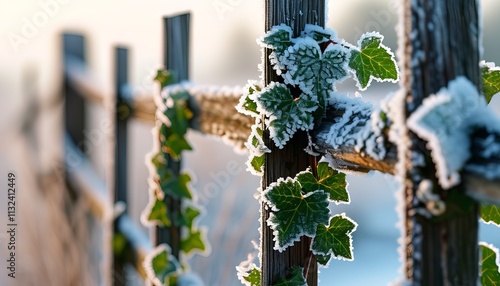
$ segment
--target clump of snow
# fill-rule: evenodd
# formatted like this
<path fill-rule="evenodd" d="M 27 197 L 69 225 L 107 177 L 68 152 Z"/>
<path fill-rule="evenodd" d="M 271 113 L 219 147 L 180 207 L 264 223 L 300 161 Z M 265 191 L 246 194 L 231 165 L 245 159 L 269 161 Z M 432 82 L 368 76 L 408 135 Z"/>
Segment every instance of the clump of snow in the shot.
<path fill-rule="evenodd" d="M 444 189 L 448 189 L 454 186 L 460 182 L 460 177 L 459 172 L 470 157 L 470 144 L 469 135 L 473 127 L 491 125 L 491 111 L 488 111 L 484 98 L 480 96 L 476 88 L 469 80 L 464 77 L 458 77 L 450 82 L 447 88 L 442 88 L 437 94 L 432 95 L 425 99 L 423 103 L 408 119 L 408 127 L 420 137 L 428 142 L 428 146 L 431 150 L 431 155 L 433 160 L 436 165 L 438 179 L 440 184 Z"/>
<path fill-rule="evenodd" d="M 376 160 L 383 160 L 386 154 L 385 143 L 383 132 L 385 125 L 384 121 L 380 118 L 380 114 L 379 110 L 374 110 L 371 104 L 362 100 L 358 97 L 353 98 L 343 95 L 338 95 L 331 98 L 329 104 L 336 109 L 344 111 L 341 117 L 336 117 L 328 132 L 318 134 L 318 138 L 335 148 L 350 146 L 354 148 L 356 152 L 364 152 Z"/>

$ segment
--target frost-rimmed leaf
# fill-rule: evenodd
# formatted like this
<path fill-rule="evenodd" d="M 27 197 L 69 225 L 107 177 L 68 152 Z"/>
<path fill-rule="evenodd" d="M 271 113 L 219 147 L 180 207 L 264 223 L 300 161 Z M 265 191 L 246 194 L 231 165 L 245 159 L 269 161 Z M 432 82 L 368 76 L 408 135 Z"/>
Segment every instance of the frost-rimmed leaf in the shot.
<path fill-rule="evenodd" d="M 431 150 L 431 155 L 433 160 L 436 165 L 438 179 L 440 184 L 446 190 L 460 182 L 459 171 L 470 156 L 469 148 L 470 144 L 468 133 L 474 118 L 478 113 L 485 113 L 486 104 L 483 98 L 479 96 L 476 87 L 466 78 L 461 76 L 449 82 L 448 88 L 444 87 L 436 94 L 425 98 L 422 105 L 408 117 L 407 126 L 420 137 L 428 142 L 427 145 Z"/>
<path fill-rule="evenodd" d="M 339 44 L 329 44 L 323 53 L 317 42 L 310 38 L 298 39 L 296 43 L 286 51 L 284 55 L 281 59 L 288 70 L 284 75 L 285 83 L 298 86 L 304 93 L 309 95 L 313 101 L 317 101 L 322 109 L 324 109 L 326 100 L 329 98 L 329 92 L 333 90 L 333 84 L 346 78 L 348 73 L 348 65 L 350 53 L 348 49 Z"/>
<path fill-rule="evenodd" d="M 275 243 L 274 249 L 283 252 L 287 247 L 293 245 L 294 241 L 299 241 L 301 236 L 305 235 L 311 237 L 315 235 L 318 224 L 327 224 L 329 219 L 328 196 L 323 190 L 319 190 L 305 194 L 302 192 L 300 183 L 296 179 L 288 178 L 285 181 L 282 177 L 277 182 L 272 184 L 263 192 L 262 196 L 264 201 L 271 209 L 271 213 L 267 222 L 273 231 Z"/>
<path fill-rule="evenodd" d="M 269 56 L 270 62 L 273 67 L 276 71 L 279 76 L 285 68 L 279 60 L 282 56 L 284 52 L 287 48 L 293 44 L 292 40 L 292 36 L 293 32 L 291 28 L 283 24 L 276 26 L 272 27 L 270 31 L 260 39 L 258 39 L 258 43 L 264 48 L 268 48 L 272 50 L 271 54 Z"/>
<path fill-rule="evenodd" d="M 304 30 L 301 34 L 301 37 L 304 38 L 308 37 L 313 39 L 318 43 L 322 43 L 330 41 L 330 40 L 339 41 L 337 38 L 337 34 L 334 30 L 316 25 L 308 24 L 306 24 Z"/>
<path fill-rule="evenodd" d="M 481 218 L 485 223 L 489 224 L 491 223 L 500 226 L 500 206 L 494 205 L 484 205 L 482 206 L 481 207 Z"/>
<path fill-rule="evenodd" d="M 338 203 L 349 203 L 349 194 L 346 189 L 347 183 L 345 179 L 346 175 L 337 171 L 330 167 L 327 162 L 322 162 L 317 165 L 317 169 L 318 179 L 314 177 L 313 173 L 308 170 L 297 174 L 297 179 L 300 183 L 305 193 L 312 192 L 318 190 L 322 190 L 329 193 L 329 200 Z"/>
<path fill-rule="evenodd" d="M 205 230 L 198 229 L 196 230 L 190 230 L 181 240 L 181 249 L 189 258 L 193 253 L 202 254 L 207 254 L 210 252 L 207 243 L 206 234 Z"/>
<path fill-rule="evenodd" d="M 481 285 L 486 286 L 500 286 L 500 255 L 499 250 L 492 245 L 482 242 L 480 243 L 481 255 L 480 267 L 481 267 L 480 273 L 480 277 Z"/>
<path fill-rule="evenodd" d="M 167 86 L 174 83 L 175 80 L 173 75 L 172 74 L 172 73 L 167 70 L 163 69 L 158 69 L 154 78 L 155 81 L 159 82 L 162 89 Z"/>
<path fill-rule="evenodd" d="M 247 286 L 260 286 L 261 272 L 260 268 L 257 267 L 255 263 L 253 263 L 254 257 L 254 256 L 250 254 L 248 258 L 248 260 L 241 262 L 240 265 L 236 266 L 237 274 L 238 279 L 242 282 L 241 283 Z"/>
<path fill-rule="evenodd" d="M 261 176 L 263 175 L 265 159 L 265 155 L 264 154 L 259 156 L 254 155 L 250 156 L 247 162 L 246 161 L 247 168 L 251 173 L 252 174 L 257 176 Z"/>
<path fill-rule="evenodd" d="M 305 97 L 294 99 L 286 85 L 279 83 L 272 83 L 264 89 L 257 98 L 258 111 L 267 116 L 266 125 L 269 129 L 271 137 L 277 147 L 282 148 L 294 134 L 298 130 L 311 130 L 313 127 L 313 119 L 312 112 L 317 109 L 317 103 Z"/>
<path fill-rule="evenodd" d="M 169 285 L 169 278 L 180 273 L 181 266 L 176 258 L 171 253 L 170 247 L 166 244 L 162 244 L 158 246 L 145 257 L 143 264 L 147 277 L 153 284 L 158 286 L 166 284 Z"/>
<path fill-rule="evenodd" d="M 307 282 L 304 276 L 303 275 L 303 269 L 302 267 L 299 267 L 292 269 L 290 275 L 286 278 L 281 278 L 272 286 L 307 286 Z"/>
<path fill-rule="evenodd" d="M 247 85 L 244 88 L 244 93 L 240 99 L 238 104 L 236 107 L 237 111 L 243 114 L 257 118 L 261 116 L 257 109 L 257 105 L 255 101 L 255 94 L 259 93 L 262 89 L 256 81 L 249 81 Z"/>
<path fill-rule="evenodd" d="M 153 226 L 161 226 L 168 227 L 171 225 L 171 221 L 168 215 L 167 207 L 164 201 L 160 200 L 155 196 L 150 196 L 151 200 L 141 214 L 141 223 L 146 226 L 152 227 Z"/>
<path fill-rule="evenodd" d="M 383 36 L 376 32 L 362 34 L 358 42 L 358 48 L 352 49 L 349 65 L 353 72 L 357 81 L 357 85 L 360 90 L 365 90 L 370 84 L 371 80 L 396 82 L 399 78 L 399 74 L 397 65 L 394 54 L 390 50 L 389 48 L 382 44 Z"/>
<path fill-rule="evenodd" d="M 495 63 L 489 62 L 481 61 L 480 65 L 481 69 L 483 82 L 482 83 L 483 89 L 483 93 L 485 96 L 487 103 L 489 103 L 494 95 L 500 92 L 500 67 L 495 66 Z"/>
<path fill-rule="evenodd" d="M 352 233 L 357 229 L 357 225 L 354 221 L 347 217 L 343 214 L 333 216 L 328 226 L 322 224 L 318 225 L 316 235 L 313 239 L 311 246 L 311 249 L 314 254 L 325 255 L 332 254 L 334 258 L 351 261 L 353 258 Z"/>
<path fill-rule="evenodd" d="M 331 254 L 325 255 L 315 254 L 316 258 L 318 264 L 325 268 L 328 267 L 329 264 L 331 260 L 332 255 Z"/>

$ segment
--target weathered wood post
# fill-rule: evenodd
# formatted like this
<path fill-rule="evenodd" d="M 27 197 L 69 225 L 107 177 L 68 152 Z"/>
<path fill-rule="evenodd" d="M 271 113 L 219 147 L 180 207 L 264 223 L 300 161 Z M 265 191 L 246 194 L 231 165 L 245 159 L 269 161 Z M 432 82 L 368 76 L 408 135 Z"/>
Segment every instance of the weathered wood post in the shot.
<path fill-rule="evenodd" d="M 174 75 L 174 79 L 178 82 L 189 79 L 189 40 L 190 14 L 183 14 L 173 17 L 168 17 L 164 18 L 164 64 L 167 70 L 171 71 Z M 180 244 L 180 226 L 173 225 L 167 228 L 156 227 L 156 244 L 166 243 L 170 245 L 172 253 L 175 257 L 179 258 Z M 180 214 L 181 210 L 181 203 L 179 199 L 170 197 L 166 198 L 168 206 L 169 214 Z M 181 170 L 181 161 L 178 161 L 168 156 L 167 165 L 175 175 L 179 175 Z"/>
<path fill-rule="evenodd" d="M 406 212 L 406 277 L 414 285 L 476 285 L 478 280 L 478 204 L 465 196 L 463 183 L 448 190 L 443 190 L 436 180 L 434 164 L 430 158 L 426 143 L 413 133 L 409 132 L 411 143 L 406 152 L 405 180 Z M 402 78 L 406 93 L 406 117 L 410 116 L 422 103 L 425 98 L 436 92 L 458 76 L 462 75 L 468 78 L 476 87 L 480 85 L 479 54 L 479 39 L 478 6 L 476 0 L 459 0 L 451 1 L 429 0 L 406 0 L 404 5 L 404 71 Z M 415 197 L 418 186 L 424 179 L 433 181 L 434 190 L 446 204 L 448 214 L 436 219 L 429 219 L 415 212 L 416 208 L 423 207 Z M 422 167 L 412 161 L 415 153 L 423 154 L 426 164 Z"/>
<path fill-rule="evenodd" d="M 309 286 L 317 286 L 317 260 L 310 250 L 311 239 L 303 236 L 301 240 L 281 253 L 274 249 L 273 232 L 266 222 L 270 214 L 263 202 L 262 207 L 262 227 L 261 247 L 262 255 L 261 266 L 262 272 L 261 285 L 265 286 L 272 285 L 278 279 L 286 276 L 291 267 L 304 266 L 304 274 Z M 298 131 L 283 149 L 278 149 L 269 137 L 268 133 L 264 134 L 264 143 L 273 151 L 266 155 L 262 185 L 263 190 L 272 183 L 277 181 L 281 177 L 293 177 L 299 172 L 310 166 L 314 168 L 316 165 L 315 158 L 306 154 L 303 149 L 307 146 L 307 133 Z M 325 0 L 300 0 L 296 1 L 278 0 L 265 0 L 265 30 L 269 31 L 274 25 L 285 24 L 291 27 L 294 33 L 294 37 L 299 36 L 307 23 L 325 26 Z M 264 76 L 265 84 L 281 80 L 276 74 L 271 65 L 269 59 L 270 50 L 265 50 Z"/>

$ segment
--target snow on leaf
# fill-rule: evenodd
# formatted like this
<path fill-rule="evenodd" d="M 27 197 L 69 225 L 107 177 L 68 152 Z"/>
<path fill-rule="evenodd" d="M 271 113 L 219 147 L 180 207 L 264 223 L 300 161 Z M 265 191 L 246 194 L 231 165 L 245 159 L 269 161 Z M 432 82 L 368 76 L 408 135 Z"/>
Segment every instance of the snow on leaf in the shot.
<path fill-rule="evenodd" d="M 272 27 L 270 31 L 259 41 L 264 47 L 272 49 L 280 53 L 287 49 L 292 43 L 292 36 L 293 32 L 292 32 L 291 28 L 283 24 L 281 25 Z"/>
<path fill-rule="evenodd" d="M 261 272 L 261 271 L 256 265 L 253 261 L 254 260 L 254 256 L 253 254 L 249 254 L 247 260 L 243 261 L 237 266 L 236 267 L 238 280 L 240 280 L 242 284 L 246 285 L 247 286 L 260 286 Z"/>
<path fill-rule="evenodd" d="M 244 91 L 244 93 L 240 99 L 240 100 L 236 108 L 240 113 L 254 117 L 259 117 L 260 115 L 257 109 L 257 105 L 255 101 L 255 94 L 261 91 L 261 87 L 255 82 L 250 82 L 245 86 Z"/>
<path fill-rule="evenodd" d="M 191 230 L 186 236 L 181 239 L 181 249 L 184 253 L 188 255 L 194 253 L 192 252 L 201 253 L 205 253 L 208 249 L 205 243 L 207 241 L 204 237 L 205 235 L 202 230 Z"/>
<path fill-rule="evenodd" d="M 278 26 L 273 27 L 264 37 L 258 40 L 258 42 L 262 47 L 271 49 L 272 51 L 269 56 L 270 62 L 273 67 L 276 71 L 279 76 L 286 67 L 281 63 L 280 59 L 287 48 L 293 44 L 291 37 L 293 33 L 290 27 L 283 24 Z"/>
<path fill-rule="evenodd" d="M 495 63 L 482 61 L 480 65 L 482 73 L 483 85 L 483 92 L 485 96 L 487 103 L 489 103 L 494 95 L 500 92 L 500 67 L 495 67 Z"/>
<path fill-rule="evenodd" d="M 408 119 L 407 124 L 410 129 L 423 139 L 428 141 L 428 146 L 431 150 L 431 155 L 433 160 L 436 165 L 438 179 L 441 186 L 445 189 L 447 189 L 459 183 L 460 179 L 459 171 L 470 156 L 469 148 L 470 144 L 468 133 L 472 121 L 471 117 L 475 117 L 478 112 L 486 109 L 486 104 L 483 98 L 479 96 L 477 91 L 473 84 L 464 77 L 459 77 L 450 82 L 448 88 L 442 88 L 436 95 L 432 95 L 424 99 L 423 103 L 416 111 L 412 113 Z"/>
<path fill-rule="evenodd" d="M 339 203 L 341 202 L 348 203 L 349 201 L 349 195 L 346 189 L 347 184 L 345 179 L 346 175 L 337 171 L 330 167 L 327 162 L 320 162 L 317 167 L 318 178 L 316 179 L 313 174 L 309 171 L 302 172 L 297 175 L 297 179 L 300 183 L 305 193 L 313 192 L 317 190 L 322 190 L 329 193 L 329 200 Z"/>
<path fill-rule="evenodd" d="M 168 286 L 169 278 L 179 273 L 181 267 L 175 256 L 172 255 L 170 247 L 166 244 L 162 244 L 158 246 L 145 257 L 143 264 L 147 277 L 153 284 L 158 286 L 167 284 Z"/>
<path fill-rule="evenodd" d="M 254 175 L 259 176 L 263 175 L 263 171 L 265 160 L 265 156 L 264 154 L 259 156 L 254 155 L 250 156 L 248 161 L 247 162 L 247 169 Z"/>
<path fill-rule="evenodd" d="M 300 183 L 297 180 L 290 178 L 285 179 L 280 179 L 275 183 L 271 184 L 263 193 L 263 198 L 266 203 L 271 209 L 271 213 L 267 222 L 273 230 L 275 244 L 274 249 L 283 252 L 287 247 L 293 245 L 294 241 L 299 241 L 301 236 L 305 235 L 313 237 L 316 232 L 317 225 L 328 223 L 329 214 L 328 203 L 328 194 L 321 190 L 303 194 Z"/>
<path fill-rule="evenodd" d="M 322 109 L 324 109 L 326 101 L 329 97 L 329 92 L 333 90 L 333 83 L 340 81 L 347 76 L 349 56 L 348 49 L 338 44 L 330 44 L 323 53 L 318 43 L 311 38 L 299 39 L 298 41 L 286 51 L 282 59 L 281 59 L 288 70 L 283 76 L 286 83 L 299 86 L 302 91 L 310 96 L 312 100 L 317 101 Z"/>
<path fill-rule="evenodd" d="M 308 24 L 306 24 L 304 30 L 301 34 L 301 37 L 304 38 L 309 37 L 313 39 L 320 44 L 331 40 L 335 40 L 338 41 L 337 38 L 337 34 L 334 30 L 316 25 Z"/>
<path fill-rule="evenodd" d="M 394 55 L 386 46 L 382 44 L 383 36 L 378 33 L 375 32 L 371 33 L 366 33 L 362 35 L 358 42 L 358 49 L 352 49 L 349 65 L 357 80 L 358 86 L 361 90 L 365 90 L 369 86 L 372 79 L 379 81 L 387 81 L 396 82 L 399 78 L 398 69 Z"/>
<path fill-rule="evenodd" d="M 258 110 L 267 116 L 266 124 L 269 129 L 271 137 L 278 148 L 283 148 L 286 143 L 294 134 L 298 130 L 311 130 L 313 127 L 313 119 L 312 112 L 318 108 L 315 102 L 304 97 L 294 99 L 286 85 L 279 83 L 272 83 L 261 92 L 257 99 Z"/>
<path fill-rule="evenodd" d="M 500 264 L 500 257 L 499 250 L 492 245 L 487 244 L 481 241 L 480 246 L 481 251 L 480 272 L 480 277 L 481 285 L 486 286 L 500 286 L 500 272 L 499 268 Z"/>
<path fill-rule="evenodd" d="M 500 226 L 500 206 L 494 205 L 484 205 L 482 206 L 481 207 L 481 218 L 486 224 L 492 223 L 498 226 Z"/>
<path fill-rule="evenodd" d="M 302 267 L 298 267 L 293 269 L 292 269 L 290 274 L 286 279 L 284 278 L 279 278 L 277 282 L 272 285 L 274 286 L 307 286 L 307 282 L 304 276 L 303 275 L 303 269 Z"/>
<path fill-rule="evenodd" d="M 343 214 L 332 217 L 328 226 L 321 224 L 318 225 L 316 235 L 313 239 L 311 249 L 314 254 L 325 255 L 332 254 L 334 258 L 348 260 L 353 260 L 352 233 L 356 230 L 357 224 L 349 218 Z"/>

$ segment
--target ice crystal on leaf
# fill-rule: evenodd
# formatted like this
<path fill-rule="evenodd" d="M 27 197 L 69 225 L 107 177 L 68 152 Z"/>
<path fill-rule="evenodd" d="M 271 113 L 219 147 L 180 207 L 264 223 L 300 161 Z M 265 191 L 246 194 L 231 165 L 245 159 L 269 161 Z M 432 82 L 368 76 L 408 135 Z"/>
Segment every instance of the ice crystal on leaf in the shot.
<path fill-rule="evenodd" d="M 480 280 L 482 286 L 496 286 L 500 285 L 500 254 L 498 249 L 481 241 L 480 246 L 481 252 L 481 256 L 480 267 L 481 265 L 480 274 Z"/>
<path fill-rule="evenodd" d="M 297 175 L 297 179 L 300 183 L 302 187 L 305 192 L 312 192 L 318 190 L 323 190 L 329 194 L 329 200 L 333 201 L 337 203 L 349 203 L 349 195 L 346 188 L 347 184 L 345 179 L 346 175 L 337 171 L 330 167 L 327 162 L 322 162 L 318 164 L 317 169 L 318 178 L 316 179 L 314 175 L 309 171 L 302 172 Z"/>
<path fill-rule="evenodd" d="M 305 96 L 294 99 L 286 85 L 278 83 L 272 83 L 261 92 L 257 99 L 257 105 L 258 111 L 267 116 L 266 124 L 269 129 L 271 137 L 278 147 L 283 148 L 297 130 L 309 130 L 313 128 L 313 119 L 312 112 L 317 109 L 316 102 Z"/>
<path fill-rule="evenodd" d="M 298 39 L 295 44 L 287 50 L 282 58 L 283 63 L 287 68 L 287 72 L 283 75 L 285 83 L 297 86 L 305 93 L 311 96 L 311 98 L 319 103 L 320 108 L 325 109 L 325 103 L 329 96 L 329 92 L 333 90 L 333 84 L 344 79 L 347 75 L 347 67 L 350 53 L 348 49 L 338 44 L 329 44 L 323 53 L 317 41 L 310 38 Z"/>
<path fill-rule="evenodd" d="M 249 286 L 259 286 L 262 284 L 260 283 L 261 277 L 261 271 L 256 265 L 253 261 L 255 257 L 251 254 L 249 254 L 248 259 L 245 261 L 241 262 L 239 266 L 236 267 L 238 280 L 239 279 L 244 285 Z"/>
<path fill-rule="evenodd" d="M 281 278 L 272 286 L 307 286 L 307 282 L 304 276 L 303 275 L 303 269 L 302 267 L 298 267 L 293 269 L 292 268 L 290 275 L 285 279 L 286 278 Z"/>
<path fill-rule="evenodd" d="M 315 254 L 325 256 L 333 255 L 334 258 L 348 260 L 353 260 L 352 232 L 356 231 L 357 224 L 349 218 L 344 215 L 346 214 L 343 214 L 332 217 L 328 226 L 319 223 L 316 235 L 312 242 L 311 250 Z"/>
<path fill-rule="evenodd" d="M 372 79 L 379 81 L 387 81 L 396 82 L 399 77 L 398 67 L 397 66 L 394 55 L 386 46 L 382 44 L 383 36 L 376 32 L 368 33 L 362 35 L 358 42 L 358 48 L 352 49 L 349 65 L 355 75 L 358 82 L 358 86 L 361 90 L 365 90 L 369 86 Z"/>
<path fill-rule="evenodd" d="M 500 92 L 500 67 L 496 67 L 494 62 L 487 62 L 481 61 L 480 65 L 482 73 L 483 85 L 483 92 L 485 96 L 487 102 L 489 103 L 494 95 Z"/>
<path fill-rule="evenodd" d="M 329 219 L 328 198 L 328 194 L 321 190 L 317 190 L 313 192 L 305 193 L 302 192 L 301 184 L 295 179 L 287 178 L 286 180 L 281 179 L 277 182 L 272 184 L 264 191 L 263 196 L 265 202 L 271 209 L 271 213 L 267 222 L 274 232 L 275 245 L 275 249 L 281 252 L 296 241 L 299 241 L 301 236 L 306 235 L 312 237 L 314 236 L 318 224 L 327 224 Z"/>
<path fill-rule="evenodd" d="M 439 182 L 442 187 L 447 189 L 455 185 L 460 182 L 459 171 L 470 156 L 469 147 L 470 149 L 469 133 L 472 126 L 477 120 L 473 117 L 486 109 L 486 104 L 483 98 L 479 96 L 477 91 L 473 84 L 464 77 L 460 77 L 450 82 L 448 88 L 443 88 L 436 94 L 424 99 L 423 103 L 408 119 L 408 127 L 419 136 L 428 141 L 428 145 L 431 150 L 431 155 L 436 165 Z"/>
<path fill-rule="evenodd" d="M 339 41 L 337 38 L 337 34 L 334 30 L 315 25 L 310 24 L 306 24 L 304 30 L 301 34 L 301 38 L 311 38 L 315 40 L 317 42 L 321 44 L 322 43 L 332 41 Z"/>

